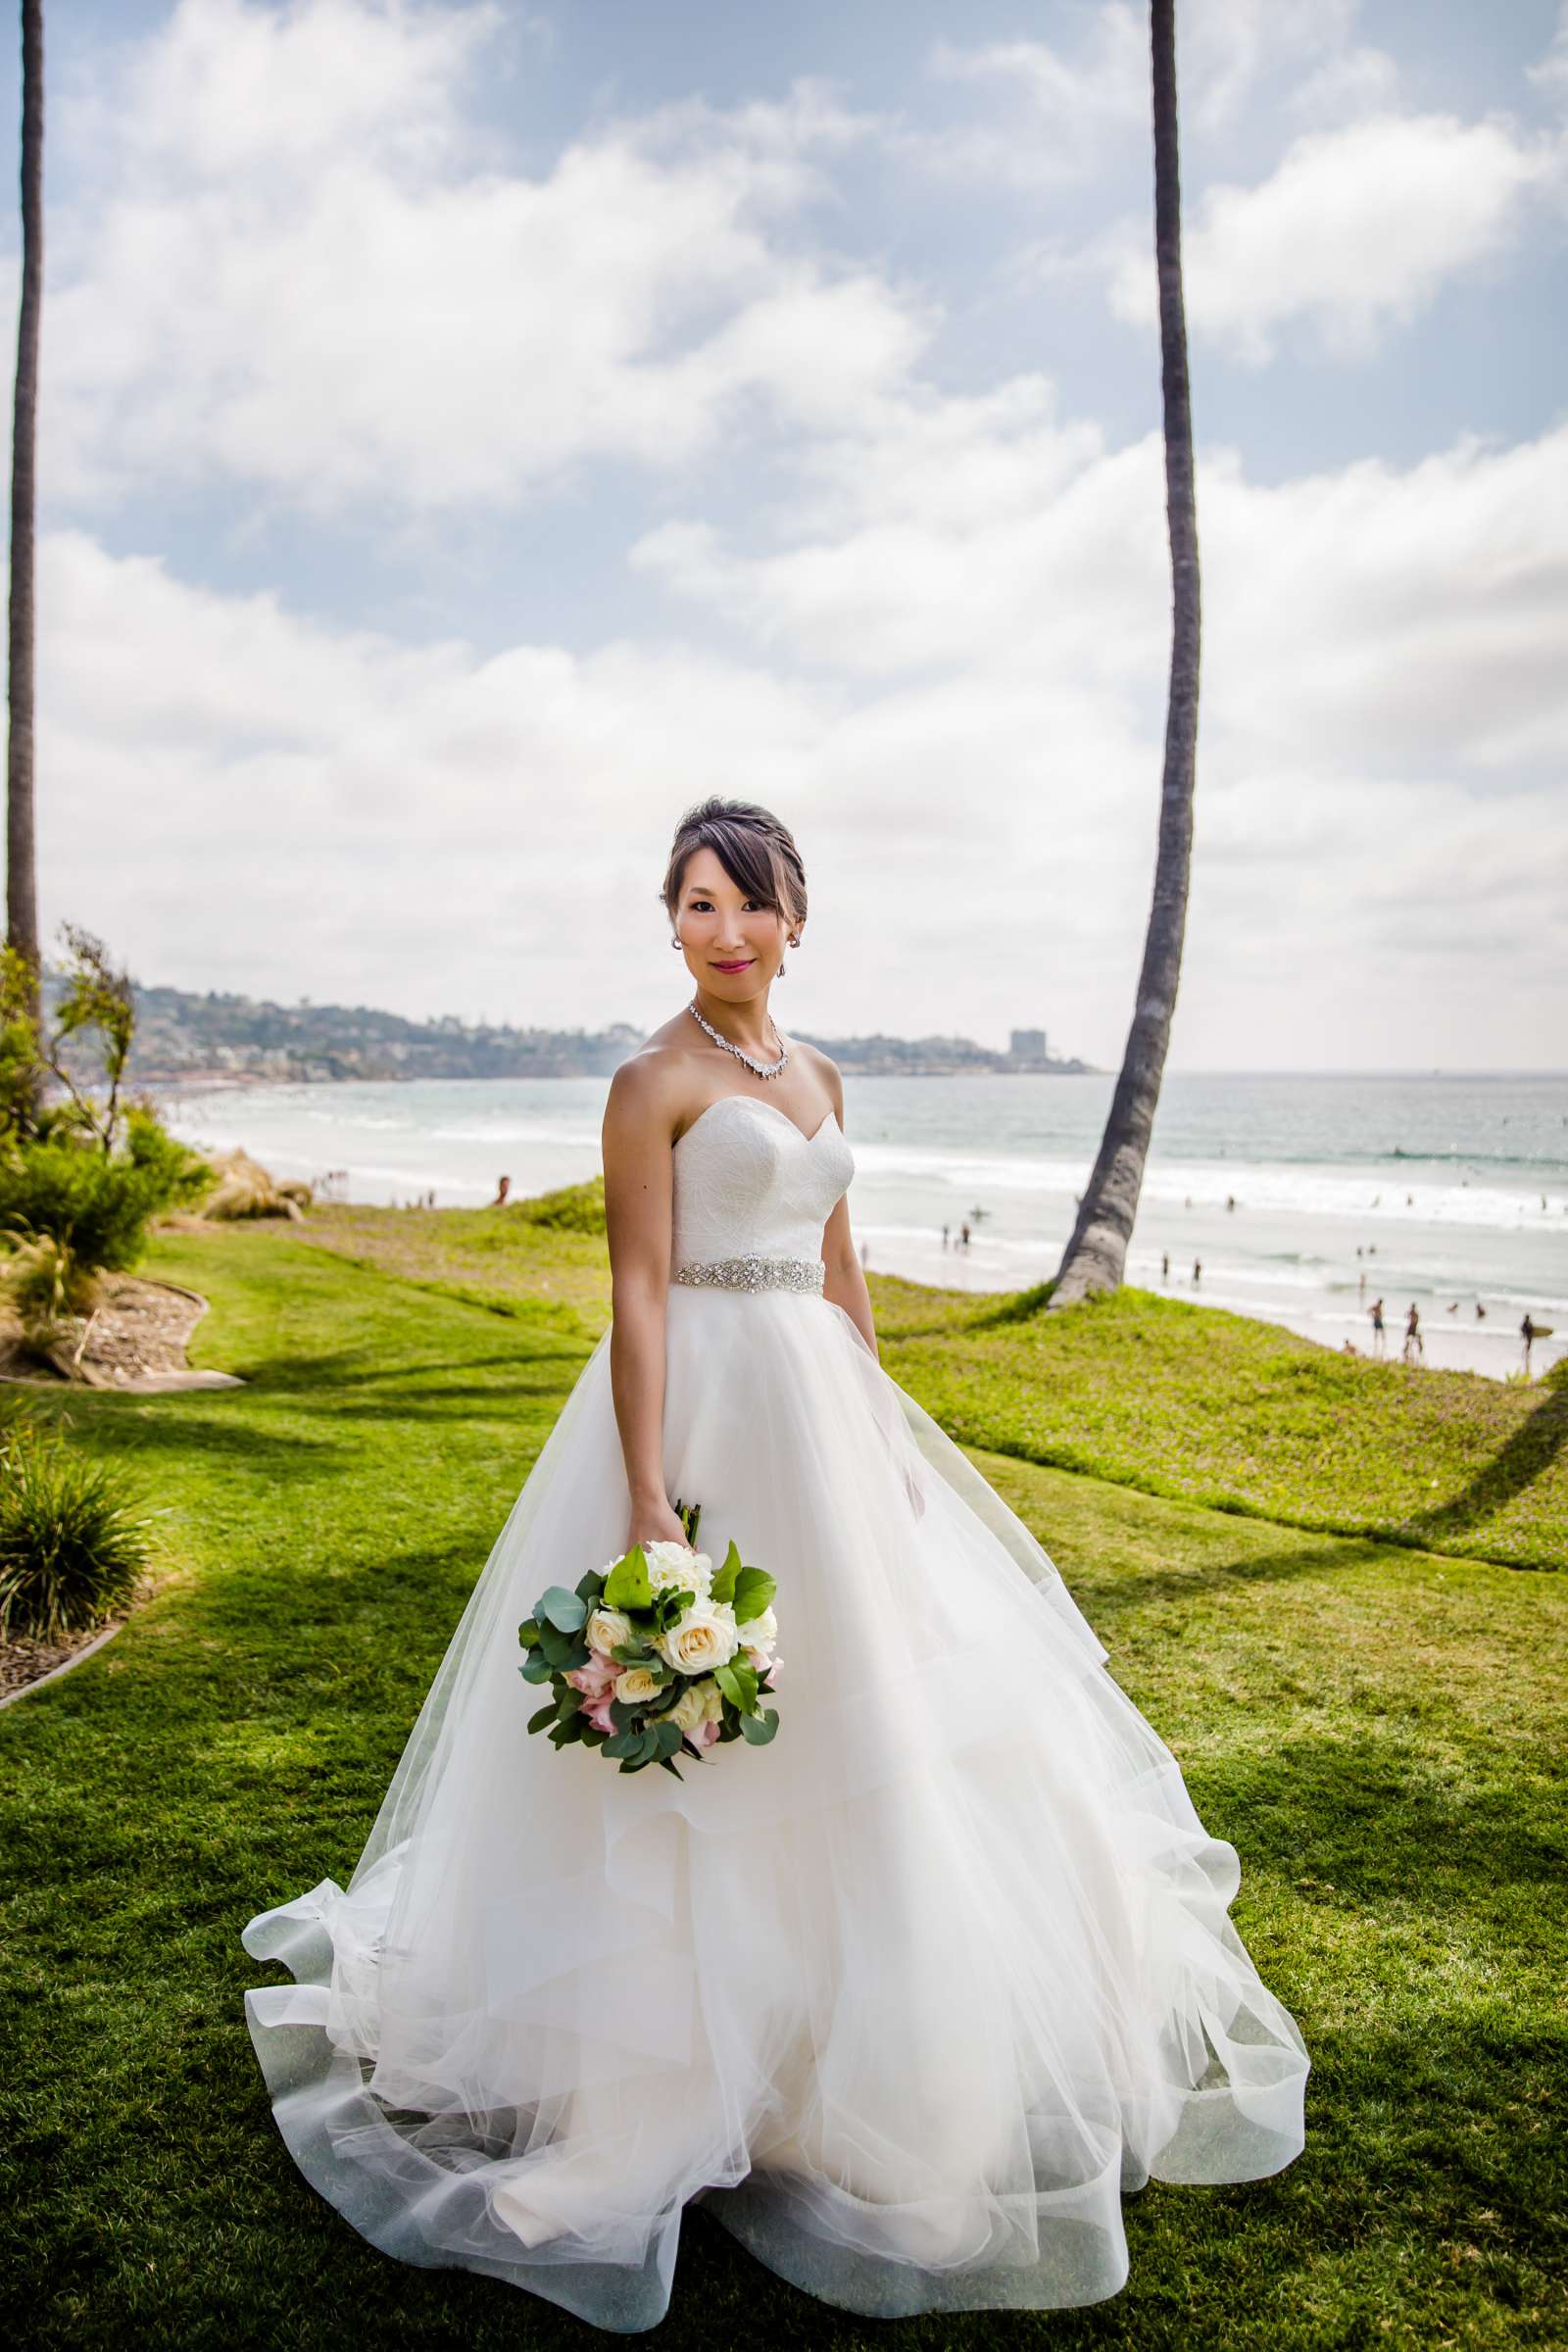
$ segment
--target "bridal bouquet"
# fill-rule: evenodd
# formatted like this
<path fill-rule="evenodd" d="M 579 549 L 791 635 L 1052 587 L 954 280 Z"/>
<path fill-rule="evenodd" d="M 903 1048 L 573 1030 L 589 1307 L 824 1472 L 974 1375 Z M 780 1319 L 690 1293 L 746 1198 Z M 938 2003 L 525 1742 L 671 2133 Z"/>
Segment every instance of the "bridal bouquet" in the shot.
<path fill-rule="evenodd" d="M 528 1655 L 520 1671 L 526 1682 L 551 1685 L 552 1699 L 528 1720 L 529 1733 L 547 1730 L 558 1748 L 579 1740 L 618 1760 L 623 1773 L 657 1763 L 682 1778 L 673 1758 L 682 1751 L 700 1759 L 710 1745 L 743 1738 L 753 1745 L 766 1744 L 777 1731 L 777 1711 L 760 1707 L 760 1696 L 772 1694 L 777 1626 L 771 1605 L 776 1580 L 758 1567 L 745 1565 L 733 1540 L 719 1568 L 694 1546 L 700 1503 L 684 1509 L 675 1503 L 688 1540 L 636 1544 L 605 1569 L 586 1573 L 572 1592 L 560 1585 L 547 1588 L 517 1631 Z"/>

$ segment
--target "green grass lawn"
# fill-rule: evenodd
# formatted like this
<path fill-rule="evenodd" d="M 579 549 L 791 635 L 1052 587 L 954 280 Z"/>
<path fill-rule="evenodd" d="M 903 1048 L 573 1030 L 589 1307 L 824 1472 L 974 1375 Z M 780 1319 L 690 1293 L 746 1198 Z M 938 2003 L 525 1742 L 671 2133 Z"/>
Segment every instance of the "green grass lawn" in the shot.
<path fill-rule="evenodd" d="M 1559 2346 L 1567 2342 L 1563 2156 L 1568 1583 L 1509 1566 L 1562 1557 L 1566 1509 L 1559 1393 L 1354 1364 L 1238 1319 L 1131 1293 L 1081 1315 L 1007 1323 L 993 1300 L 955 1300 L 884 1278 L 872 1282 L 888 1369 L 945 1420 L 1046 1545 L 1110 1650 L 1110 1669 L 1176 1750 L 1204 1822 L 1242 1851 L 1237 1924 L 1312 2052 L 1305 2154 L 1275 2180 L 1224 2188 L 1151 2187 L 1125 2206 L 1133 2273 L 1121 2296 L 1084 2312 L 865 2323 L 806 2298 L 753 2262 L 700 2208 L 688 2213 L 665 2341 L 1104 2346 L 1206 2352 L 1311 2347 Z M 0 1937 L 7 2059 L 0 2069 L 0 2162 L 8 2219 L 0 2325 L 25 2345 L 531 2347 L 605 2340 L 542 2301 L 461 2272 L 418 2272 L 374 2253 L 300 2180 L 275 2132 L 242 2020 L 242 1988 L 270 1978 L 237 1940 L 251 1913 L 350 1870 L 466 1592 L 609 1309 L 601 1243 L 586 1235 L 343 1210 L 304 1228 L 164 1237 L 148 1265 L 212 1297 L 194 1355 L 246 1376 L 243 1390 L 71 1400 L 77 1441 L 131 1463 L 156 1503 L 167 1574 L 157 1597 L 85 1666 L 0 1714 Z"/>
<path fill-rule="evenodd" d="M 1271 1324 L 1130 1287 L 1064 1315 L 1019 1312 L 1037 1294 L 969 1296 L 873 1273 L 868 1280 L 885 1365 L 962 1444 L 1287 1525 L 1375 1538 L 1522 1567 L 1568 1568 L 1568 1364 L 1530 1385 L 1344 1355 Z M 609 1276 L 602 1238 L 536 1224 L 518 1210 L 435 1212 L 338 1207 L 318 1211 L 307 1229 L 315 1242 L 354 1259 L 514 1313 L 552 1304 L 595 1337 L 610 1315 Z"/>

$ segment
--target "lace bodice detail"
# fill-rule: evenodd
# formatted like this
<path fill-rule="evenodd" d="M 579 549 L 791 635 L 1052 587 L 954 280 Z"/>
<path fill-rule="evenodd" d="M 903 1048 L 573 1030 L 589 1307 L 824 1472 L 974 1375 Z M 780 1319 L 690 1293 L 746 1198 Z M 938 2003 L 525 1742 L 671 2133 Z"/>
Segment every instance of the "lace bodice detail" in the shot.
<path fill-rule="evenodd" d="M 755 1254 L 820 1260 L 823 1226 L 855 1174 L 855 1157 L 831 1111 L 809 1139 L 787 1113 L 754 1096 L 723 1096 L 708 1106 L 673 1146 L 673 1264 Z"/>

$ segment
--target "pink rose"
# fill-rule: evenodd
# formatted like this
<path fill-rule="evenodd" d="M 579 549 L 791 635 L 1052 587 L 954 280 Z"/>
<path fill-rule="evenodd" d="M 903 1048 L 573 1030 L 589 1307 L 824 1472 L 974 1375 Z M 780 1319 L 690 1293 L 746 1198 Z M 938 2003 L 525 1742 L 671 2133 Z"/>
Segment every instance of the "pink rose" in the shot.
<path fill-rule="evenodd" d="M 716 1720 L 706 1719 L 685 1735 L 701 1754 L 719 1737 L 720 1723 Z"/>
<path fill-rule="evenodd" d="M 581 1711 L 585 1718 L 608 1735 L 612 1734 L 615 1728 L 610 1712 L 612 1692 L 608 1685 L 604 1690 L 588 1700 Z"/>
<path fill-rule="evenodd" d="M 760 1651 L 751 1647 L 747 1653 L 751 1661 L 760 1673 L 766 1671 L 770 1683 L 776 1682 L 778 1666 L 782 1662 L 776 1653 L 770 1660 Z"/>

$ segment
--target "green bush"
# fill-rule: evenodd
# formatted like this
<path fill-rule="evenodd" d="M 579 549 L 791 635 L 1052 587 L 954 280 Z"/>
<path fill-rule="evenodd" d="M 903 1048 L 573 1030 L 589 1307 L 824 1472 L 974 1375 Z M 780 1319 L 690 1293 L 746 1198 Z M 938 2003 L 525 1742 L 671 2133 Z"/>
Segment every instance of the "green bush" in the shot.
<path fill-rule="evenodd" d="M 0 1637 L 24 1636 L 50 1641 L 89 1627 L 129 1602 L 151 1556 L 147 1523 L 122 1471 L 79 1455 L 57 1435 L 39 1427 L 24 1414 L 14 1414 L 0 1425 Z"/>
<path fill-rule="evenodd" d="M 198 1194 L 210 1179 L 205 1164 L 167 1135 L 151 1114 L 137 1109 L 127 1114 L 124 1149 L 111 1156 L 84 1139 L 71 1140 L 57 1128 L 46 1140 L 20 1142 L 0 1154 L 0 1228 L 25 1239 L 47 1235 L 67 1247 L 77 1263 L 87 1269 L 124 1269 L 136 1261 L 151 1217 Z"/>
<path fill-rule="evenodd" d="M 516 1202 L 511 1212 L 535 1225 L 554 1229 L 603 1235 L 607 1229 L 603 1175 L 599 1174 L 584 1183 L 563 1187 Z"/>
<path fill-rule="evenodd" d="M 158 1195 L 158 1211 L 193 1202 L 211 1186 L 215 1172 L 205 1158 L 169 1134 L 149 1105 L 134 1102 L 124 1112 L 125 1152 L 128 1161 Z"/>

